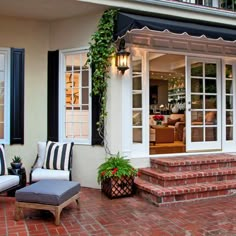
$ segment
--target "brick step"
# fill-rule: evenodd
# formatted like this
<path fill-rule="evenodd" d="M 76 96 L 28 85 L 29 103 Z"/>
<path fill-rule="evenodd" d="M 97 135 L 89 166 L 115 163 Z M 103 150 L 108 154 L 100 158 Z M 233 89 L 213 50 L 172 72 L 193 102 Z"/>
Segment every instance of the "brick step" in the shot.
<path fill-rule="evenodd" d="M 137 194 L 138 194 L 143 198 L 156 205 L 160 206 L 179 203 L 189 201 L 207 199 L 214 197 L 228 196 L 236 193 L 236 180 L 218 182 L 210 183 L 205 183 L 190 185 L 183 186 L 167 187 L 163 187 L 146 181 L 136 177 L 135 181 L 135 185 L 137 190 Z"/>
<path fill-rule="evenodd" d="M 167 172 L 193 171 L 198 170 L 212 169 L 217 168 L 232 167 L 236 167 L 236 155 L 232 154 L 227 154 L 223 153 L 222 154 L 218 154 L 196 155 L 182 156 L 167 158 L 151 158 L 150 161 L 151 167 L 160 170 Z"/>
<path fill-rule="evenodd" d="M 236 179 L 236 167 L 229 167 L 231 168 L 211 169 L 196 171 L 174 172 L 166 172 L 160 171 L 156 169 L 150 168 L 140 168 L 139 170 L 141 180 L 142 179 L 150 182 L 156 184 L 166 187 L 185 185 L 200 183 L 206 183 L 223 181 L 232 180 Z"/>

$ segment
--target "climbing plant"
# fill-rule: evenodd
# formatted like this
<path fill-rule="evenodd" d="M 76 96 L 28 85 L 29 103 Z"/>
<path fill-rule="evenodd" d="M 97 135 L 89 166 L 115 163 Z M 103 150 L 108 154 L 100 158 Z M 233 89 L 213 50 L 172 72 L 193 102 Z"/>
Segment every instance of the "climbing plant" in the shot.
<path fill-rule="evenodd" d="M 99 135 L 104 139 L 104 122 L 107 115 L 106 107 L 107 99 L 107 88 L 108 84 L 107 80 L 110 78 L 109 73 L 109 69 L 111 65 L 111 57 L 115 51 L 115 46 L 113 38 L 114 28 L 116 17 L 118 10 L 114 9 L 109 9 L 104 12 L 99 22 L 96 32 L 92 35 L 91 40 L 89 44 L 90 46 L 88 54 L 88 62 L 93 69 L 92 80 L 92 94 L 98 96 L 101 107 L 101 110 L 99 116 L 99 120 L 97 123 Z"/>

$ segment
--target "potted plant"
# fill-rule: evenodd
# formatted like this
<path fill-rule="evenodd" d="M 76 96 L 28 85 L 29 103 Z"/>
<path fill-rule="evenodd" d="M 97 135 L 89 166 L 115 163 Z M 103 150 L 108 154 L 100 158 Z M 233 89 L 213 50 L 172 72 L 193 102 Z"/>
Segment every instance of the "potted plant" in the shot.
<path fill-rule="evenodd" d="M 138 170 L 133 167 L 130 163 L 130 160 L 126 159 L 118 153 L 116 155 L 112 155 L 108 158 L 107 158 L 105 162 L 98 167 L 98 173 L 97 180 L 100 185 L 101 182 L 101 186 L 102 192 L 103 192 L 110 198 L 122 197 L 132 195 L 134 192 L 134 177 L 138 175 Z"/>
<path fill-rule="evenodd" d="M 21 163 L 22 160 L 20 156 L 14 156 L 14 158 L 12 158 L 12 162 L 10 163 L 13 169 L 20 169 L 22 165 L 22 161 Z"/>
<path fill-rule="evenodd" d="M 153 120 L 155 120 L 157 125 L 162 125 L 162 121 L 164 120 L 164 116 L 162 115 L 154 115 L 153 118 Z"/>

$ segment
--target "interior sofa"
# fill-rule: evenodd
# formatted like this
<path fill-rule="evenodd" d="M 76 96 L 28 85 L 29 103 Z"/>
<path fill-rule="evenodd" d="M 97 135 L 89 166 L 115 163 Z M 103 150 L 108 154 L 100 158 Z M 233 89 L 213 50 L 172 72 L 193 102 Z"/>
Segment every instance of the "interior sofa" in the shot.
<path fill-rule="evenodd" d="M 177 141 L 183 141 L 185 124 L 185 114 L 171 114 L 167 119 L 167 121 L 162 123 L 164 124 L 163 125 L 167 127 L 171 127 L 174 128 L 174 140 Z"/>
<path fill-rule="evenodd" d="M 185 124 L 185 114 L 171 114 L 166 120 L 162 122 L 162 125 L 167 127 L 174 128 L 174 141 L 183 141 Z M 151 126 L 156 125 L 156 123 L 153 119 L 153 115 L 151 115 L 149 116 L 150 132 L 150 138 L 149 136 L 150 142 L 156 142 L 156 129 Z"/>

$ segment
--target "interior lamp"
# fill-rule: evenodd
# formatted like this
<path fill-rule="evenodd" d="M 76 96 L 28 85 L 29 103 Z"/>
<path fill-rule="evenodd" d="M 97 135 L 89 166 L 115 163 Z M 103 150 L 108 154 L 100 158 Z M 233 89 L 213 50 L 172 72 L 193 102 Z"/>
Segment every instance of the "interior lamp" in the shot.
<path fill-rule="evenodd" d="M 123 39 L 121 39 L 118 50 L 116 53 L 116 66 L 119 71 L 121 71 L 122 74 L 124 74 L 125 70 L 129 69 L 128 64 L 128 63 L 130 52 L 126 51 L 125 50 L 125 40 Z"/>

